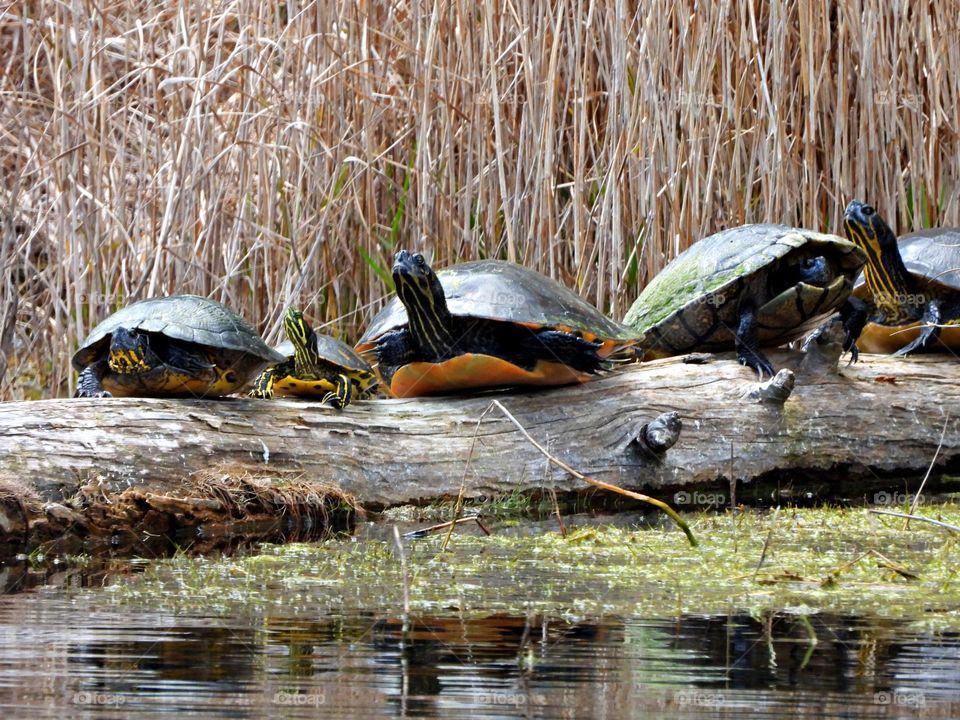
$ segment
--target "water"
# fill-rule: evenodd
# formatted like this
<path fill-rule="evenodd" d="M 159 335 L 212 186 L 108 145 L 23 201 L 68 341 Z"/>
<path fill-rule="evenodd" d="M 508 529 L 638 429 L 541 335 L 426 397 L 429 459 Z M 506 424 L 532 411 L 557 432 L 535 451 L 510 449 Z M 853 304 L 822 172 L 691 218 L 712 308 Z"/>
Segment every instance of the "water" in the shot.
<path fill-rule="evenodd" d="M 0 571 L 6 594 L 0 595 L 0 714 L 4 717 L 211 717 L 234 718 L 288 717 L 683 718 L 960 718 L 960 634 L 950 631 L 919 630 L 916 621 L 873 615 L 786 611 L 753 616 L 735 611 L 709 614 L 671 613 L 652 605 L 650 612 L 594 613 L 524 611 L 491 604 L 488 612 L 437 602 L 426 611 L 422 605 L 405 618 L 401 602 L 354 601 L 331 579 L 310 577 L 311 583 L 277 580 L 285 575 L 255 575 L 257 564 L 224 565 L 223 602 L 176 603 L 169 594 L 195 594 L 207 580 L 188 558 L 158 573 L 162 583 L 140 573 L 151 564 L 119 561 L 93 567 L 32 571 L 25 562 L 5 564 Z M 545 562 L 542 574 L 531 578 L 505 571 L 498 582 L 524 604 L 554 571 Z M 602 586 L 570 585 L 570 593 L 603 593 Z M 307 544 L 284 562 L 301 562 L 315 550 Z M 273 562 L 268 548 L 252 561 Z M 411 564 L 417 545 L 407 549 Z"/>
<path fill-rule="evenodd" d="M 0 703 L 4 717 L 127 717 L 133 714 L 200 714 L 217 717 L 338 717 L 740 717 L 749 710 L 751 717 L 957 717 L 960 712 L 960 638 L 899 632 L 897 624 L 852 617 L 816 617 L 817 644 L 811 647 L 807 628 L 788 615 L 759 621 L 739 615 L 666 619 L 612 617 L 571 623 L 519 616 L 459 617 L 455 615 L 411 618 L 406 633 L 402 618 L 361 614 L 300 619 L 285 618 L 281 608 L 256 620 L 111 611 L 73 601 L 69 593 L 53 590 L 6 597 L 0 605 Z"/>

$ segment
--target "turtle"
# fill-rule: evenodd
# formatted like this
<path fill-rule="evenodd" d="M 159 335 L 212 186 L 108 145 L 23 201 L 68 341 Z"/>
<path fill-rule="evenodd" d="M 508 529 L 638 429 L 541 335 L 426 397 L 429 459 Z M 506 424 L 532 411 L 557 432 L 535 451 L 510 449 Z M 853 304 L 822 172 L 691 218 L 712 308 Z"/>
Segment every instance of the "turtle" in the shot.
<path fill-rule="evenodd" d="M 845 209 L 844 224 L 849 238 L 865 251 L 868 259 L 862 275 L 855 284 L 853 296 L 865 303 L 865 325 L 856 340 L 861 351 L 903 356 L 922 350 L 960 350 L 960 228 L 939 228 L 920 231 L 898 238 L 873 207 L 854 199 Z"/>
<path fill-rule="evenodd" d="M 383 384 L 396 398 L 515 386 L 548 386 L 584 382 L 611 367 L 614 360 L 625 359 L 635 340 L 626 328 L 613 321 L 568 288 L 544 275 L 514 263 L 493 259 L 459 263 L 435 273 L 421 253 L 397 252 L 392 271 L 397 294 L 375 317 L 355 348 L 376 363 Z"/>
<path fill-rule="evenodd" d="M 284 357 L 269 347 L 241 317 L 217 301 L 193 295 L 174 295 L 143 300 L 129 305 L 114 313 L 94 328 L 73 357 L 72 364 L 79 374 L 75 397 L 144 396 L 175 396 L 212 397 L 224 396 L 238 390 L 268 364 L 283 361 Z"/>
<path fill-rule="evenodd" d="M 266 369 L 256 380 L 249 396 L 268 399 L 276 395 L 318 398 L 341 410 L 355 398 L 364 398 L 374 395 L 378 384 L 376 375 L 371 367 L 352 347 L 333 337 L 315 332 L 307 322 L 301 311 L 288 307 L 284 320 L 284 327 L 288 340 L 274 349 L 285 357 L 285 361 Z"/>
<path fill-rule="evenodd" d="M 680 254 L 652 279 L 628 311 L 623 322 L 641 339 L 635 348 L 640 360 L 654 359 L 698 351 L 713 352 L 735 350 L 739 362 L 756 370 L 761 378 L 776 375 L 774 367 L 761 348 L 779 346 L 801 338 L 836 311 L 846 300 L 865 261 L 865 254 L 853 243 L 840 237 L 780 224 L 756 224 L 734 227 L 703 238 Z"/>

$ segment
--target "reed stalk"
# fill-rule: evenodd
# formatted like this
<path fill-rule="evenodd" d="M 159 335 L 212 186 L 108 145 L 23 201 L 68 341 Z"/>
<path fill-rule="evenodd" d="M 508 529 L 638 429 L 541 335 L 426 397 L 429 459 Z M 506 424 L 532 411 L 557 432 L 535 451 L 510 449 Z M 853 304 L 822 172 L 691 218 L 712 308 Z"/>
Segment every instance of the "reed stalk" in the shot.
<path fill-rule="evenodd" d="M 738 224 L 768 220 L 839 232 L 841 210 L 851 197 L 869 201 L 900 230 L 960 222 L 960 17 L 952 0 L 819 2 L 560 0 L 251 2 L 37 0 L 0 4 L 0 268 L 0 399 L 66 396 L 74 390 L 69 358 L 92 325 L 130 299 L 190 291 L 225 301 L 275 341 L 285 305 L 295 303 L 326 331 L 354 340 L 385 299 L 392 255 L 400 247 L 425 250 L 438 265 L 479 257 L 512 258 L 569 284 L 614 317 L 620 317 L 645 283 L 679 251 L 703 235 Z"/>

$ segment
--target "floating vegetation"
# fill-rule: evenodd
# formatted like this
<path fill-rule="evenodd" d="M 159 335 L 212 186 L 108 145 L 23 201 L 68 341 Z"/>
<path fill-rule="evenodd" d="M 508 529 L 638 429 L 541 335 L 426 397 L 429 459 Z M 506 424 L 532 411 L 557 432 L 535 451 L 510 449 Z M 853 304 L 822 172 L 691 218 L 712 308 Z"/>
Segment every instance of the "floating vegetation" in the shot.
<path fill-rule="evenodd" d="M 318 543 L 263 547 L 258 555 L 217 559 L 182 556 L 153 563 L 140 578 L 123 580 L 112 587 L 111 602 L 181 612 L 248 614 L 283 605 L 285 613 L 332 611 L 402 612 L 405 585 L 411 613 L 536 613 L 566 619 L 591 616 L 641 614 L 646 617 L 737 612 L 852 613 L 904 619 L 926 626 L 960 629 L 959 535 L 933 525 L 873 514 L 866 510 L 817 508 L 685 516 L 701 541 L 700 548 L 676 542 L 676 531 L 596 524 L 597 518 L 569 517 L 566 538 L 551 523 L 525 522 L 510 528 L 494 525 L 492 537 L 458 531 L 443 552 L 444 533 L 404 542 L 406 578 L 392 533 L 375 526 L 370 537 L 332 539 Z M 923 509 L 923 515 L 953 524 L 960 522 L 960 505 L 951 503 Z"/>

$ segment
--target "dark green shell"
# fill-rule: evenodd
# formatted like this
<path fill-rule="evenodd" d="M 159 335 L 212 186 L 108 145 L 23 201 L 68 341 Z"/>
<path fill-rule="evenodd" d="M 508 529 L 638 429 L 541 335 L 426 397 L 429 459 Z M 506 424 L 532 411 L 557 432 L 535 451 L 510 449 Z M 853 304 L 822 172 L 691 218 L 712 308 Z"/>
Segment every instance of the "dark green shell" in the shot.
<path fill-rule="evenodd" d="M 759 339 L 763 345 L 771 346 L 793 341 L 814 328 L 845 301 L 865 261 L 865 256 L 855 244 L 839 237 L 781 225 L 759 224 L 731 228 L 698 241 L 666 266 L 647 286 L 627 313 L 623 323 L 644 337 L 643 346 L 661 355 L 694 350 L 714 351 L 733 348 L 741 302 L 748 298 L 758 307 Z M 768 281 L 784 263 L 819 256 L 825 257 L 837 283 L 828 293 L 808 285 L 799 286 L 792 296 L 777 295 Z"/>
<path fill-rule="evenodd" d="M 123 308 L 107 318 L 93 329 L 73 358 L 73 365 L 79 371 L 99 358 L 108 346 L 111 333 L 118 328 L 137 329 L 161 334 L 172 339 L 192 343 L 225 353 L 229 357 L 252 356 L 271 363 L 284 361 L 284 357 L 269 347 L 249 324 L 238 315 L 219 302 L 207 298 L 191 295 L 177 295 L 139 301 Z"/>
<path fill-rule="evenodd" d="M 570 329 L 591 336 L 607 339 L 628 339 L 632 337 L 629 331 L 606 316 L 570 289 L 539 273 L 514 263 L 496 260 L 482 260 L 456 264 L 438 272 L 437 276 L 444 290 L 449 311 L 454 317 L 487 319 L 511 322 L 541 328 Z M 373 320 L 357 345 L 362 347 L 389 331 L 406 325 L 408 321 L 406 310 L 399 298 L 394 297 Z"/>

